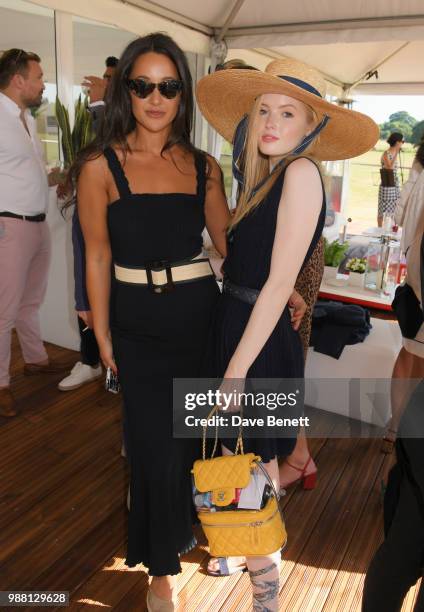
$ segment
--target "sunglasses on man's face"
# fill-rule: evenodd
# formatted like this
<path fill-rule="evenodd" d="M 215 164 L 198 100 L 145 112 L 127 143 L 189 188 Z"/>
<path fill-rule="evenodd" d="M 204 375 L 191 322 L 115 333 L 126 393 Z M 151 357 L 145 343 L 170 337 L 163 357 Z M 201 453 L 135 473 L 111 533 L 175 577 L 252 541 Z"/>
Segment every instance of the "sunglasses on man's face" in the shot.
<path fill-rule="evenodd" d="M 154 83 L 141 78 L 135 79 L 128 79 L 127 83 L 130 90 L 138 97 L 144 99 L 153 93 L 153 92 L 157 86 L 160 94 L 167 99 L 173 99 L 182 91 L 183 85 L 182 81 L 174 79 L 170 79 L 162 81 L 159 83 Z"/>

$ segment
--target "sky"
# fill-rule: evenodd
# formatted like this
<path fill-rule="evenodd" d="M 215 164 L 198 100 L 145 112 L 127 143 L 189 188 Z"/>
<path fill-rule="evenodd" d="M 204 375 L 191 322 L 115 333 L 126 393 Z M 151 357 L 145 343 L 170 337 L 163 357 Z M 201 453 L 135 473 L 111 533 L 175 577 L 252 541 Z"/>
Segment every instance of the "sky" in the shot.
<path fill-rule="evenodd" d="M 388 120 L 390 114 L 399 111 L 406 111 L 419 121 L 424 120 L 424 96 L 414 95 L 415 96 L 399 95 L 400 96 L 390 95 L 385 96 L 381 95 L 370 96 L 372 95 L 361 96 L 352 96 L 356 101 L 353 105 L 352 109 L 369 115 L 376 123 L 380 124 Z"/>

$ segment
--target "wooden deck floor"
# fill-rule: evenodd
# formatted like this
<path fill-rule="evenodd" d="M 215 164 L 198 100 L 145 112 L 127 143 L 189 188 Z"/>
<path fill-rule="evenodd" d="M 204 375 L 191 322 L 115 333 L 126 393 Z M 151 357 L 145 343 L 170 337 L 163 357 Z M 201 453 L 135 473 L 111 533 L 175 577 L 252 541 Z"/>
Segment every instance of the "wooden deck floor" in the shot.
<path fill-rule="evenodd" d="M 130 570 L 124 564 L 127 477 L 125 461 L 121 456 L 120 398 L 104 391 L 100 383 L 95 382 L 73 392 L 61 393 L 55 387 L 62 376 L 23 377 L 20 354 L 14 337 L 12 389 L 18 401 L 20 416 L 10 420 L 0 419 L 0 589 L 68 590 L 71 594 L 71 611 L 111 609 L 118 612 L 143 611 L 148 577 L 141 566 Z M 280 609 L 285 612 L 359 612 L 364 575 L 368 564 L 382 537 L 382 511 L 378 488 L 383 461 L 378 440 L 312 439 L 311 448 L 319 467 L 319 483 L 315 491 L 304 492 L 299 488 L 291 489 L 283 502 L 289 539 L 281 571 Z M 246 612 L 251 609 L 248 575 L 241 574 L 227 578 L 213 578 L 206 575 L 207 548 L 203 544 L 182 559 L 183 571 L 178 580 L 179 609 L 188 612 Z M 51 357 L 77 357 L 72 352 L 50 345 L 48 349 Z M 412 611 L 416 589 L 411 589 L 402 612 Z"/>

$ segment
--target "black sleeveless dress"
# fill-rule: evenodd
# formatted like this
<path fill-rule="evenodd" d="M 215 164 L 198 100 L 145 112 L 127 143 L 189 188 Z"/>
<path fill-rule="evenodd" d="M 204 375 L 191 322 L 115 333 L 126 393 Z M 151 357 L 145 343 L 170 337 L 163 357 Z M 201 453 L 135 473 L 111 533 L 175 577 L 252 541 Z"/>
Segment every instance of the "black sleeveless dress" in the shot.
<path fill-rule="evenodd" d="M 240 286 L 261 290 L 269 275 L 278 211 L 285 175 L 288 164 L 276 181 L 264 200 L 255 210 L 240 221 L 228 236 L 228 254 L 223 267 L 225 278 Z M 272 333 L 247 373 L 247 378 L 256 379 L 276 379 L 287 378 L 304 379 L 304 360 L 301 340 L 298 332 L 293 330 L 288 306 L 286 306 Z M 223 292 L 215 316 L 215 367 L 218 378 L 223 376 L 242 336 L 254 306 Z M 276 456 L 283 456 L 291 453 L 296 443 L 296 438 L 244 438 L 244 452 L 253 452 L 261 456 L 263 461 L 268 462 Z M 323 201 L 315 232 L 302 265 L 303 270 L 322 234 L 325 219 L 326 205 L 323 186 Z M 225 446 L 233 450 L 234 439 L 221 439 Z"/>
<path fill-rule="evenodd" d="M 195 544 L 192 529 L 194 514 L 191 498 L 190 470 L 194 461 L 200 454 L 200 440 L 172 438 L 172 383 L 173 377 L 199 377 L 212 314 L 220 294 L 213 276 L 177 285 L 172 292 L 156 294 L 144 286 L 123 283 L 114 279 L 112 274 L 110 320 L 113 348 L 123 393 L 127 448 L 130 467 L 130 488 L 131 498 L 128 529 L 127 565 L 131 567 L 142 562 L 153 576 L 176 574 L 181 571 L 179 555 L 191 549 Z M 163 260 L 174 262 L 198 255 L 202 249 L 202 232 L 205 226 L 204 206 L 206 178 L 206 157 L 200 153 L 195 155 L 197 175 L 197 193 L 133 194 L 115 152 L 107 148 L 105 155 L 119 191 L 119 199 L 108 207 L 107 216 L 113 262 L 124 267 L 142 267 L 149 262 Z"/>

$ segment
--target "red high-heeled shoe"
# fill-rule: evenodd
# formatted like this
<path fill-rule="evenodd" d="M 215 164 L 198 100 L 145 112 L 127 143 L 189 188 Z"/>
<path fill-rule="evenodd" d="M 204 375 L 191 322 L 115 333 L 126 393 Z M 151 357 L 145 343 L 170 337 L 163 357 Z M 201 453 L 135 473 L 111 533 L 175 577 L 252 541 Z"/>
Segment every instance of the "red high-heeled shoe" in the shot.
<path fill-rule="evenodd" d="M 296 483 L 302 480 L 303 490 L 311 490 L 315 488 L 317 480 L 317 469 L 313 472 L 306 474 L 307 469 L 309 465 L 312 460 L 311 454 L 308 459 L 303 468 L 300 468 L 294 465 L 287 460 L 286 459 L 286 463 L 292 468 L 299 472 L 300 472 L 300 476 L 284 486 L 283 489 L 286 489 Z"/>

